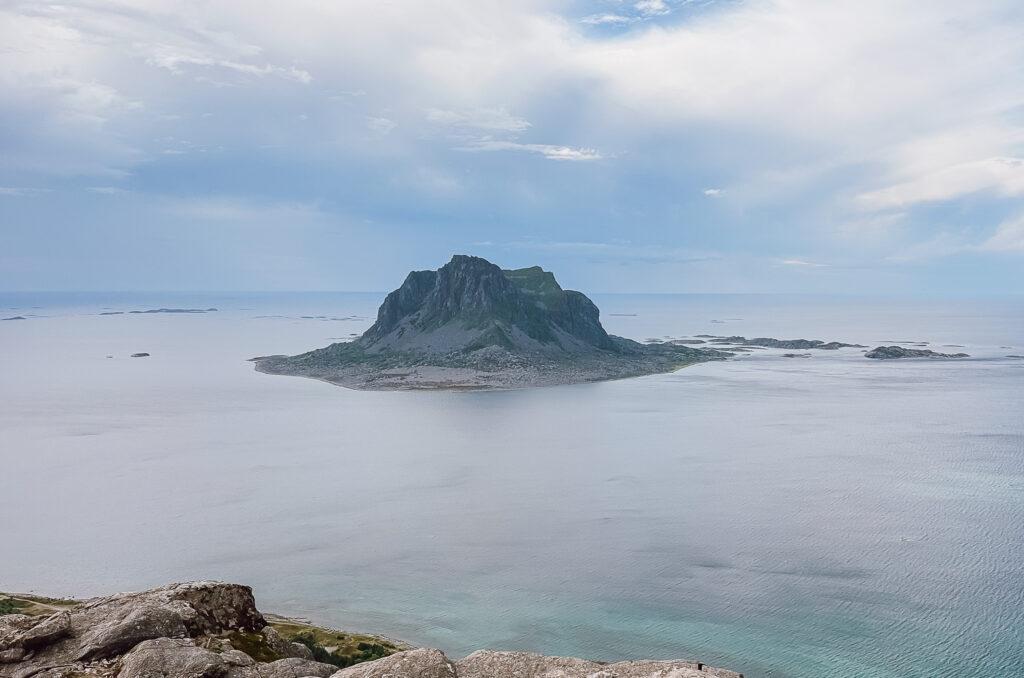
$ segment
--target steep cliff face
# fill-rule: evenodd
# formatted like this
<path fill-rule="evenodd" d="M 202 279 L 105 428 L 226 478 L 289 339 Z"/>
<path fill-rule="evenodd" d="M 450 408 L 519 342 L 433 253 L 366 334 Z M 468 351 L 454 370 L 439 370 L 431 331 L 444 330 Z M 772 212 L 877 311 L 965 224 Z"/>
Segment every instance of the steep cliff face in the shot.
<path fill-rule="evenodd" d="M 437 271 L 421 271 L 410 273 L 401 287 L 388 295 L 379 310 L 377 321 L 355 344 L 370 352 L 396 350 L 435 354 L 477 350 L 493 346 L 513 352 L 552 352 L 575 353 L 599 350 L 616 352 L 618 347 L 600 325 L 598 308 L 582 293 L 562 290 L 552 274 L 537 267 L 507 271 L 481 258 L 458 255 Z"/>

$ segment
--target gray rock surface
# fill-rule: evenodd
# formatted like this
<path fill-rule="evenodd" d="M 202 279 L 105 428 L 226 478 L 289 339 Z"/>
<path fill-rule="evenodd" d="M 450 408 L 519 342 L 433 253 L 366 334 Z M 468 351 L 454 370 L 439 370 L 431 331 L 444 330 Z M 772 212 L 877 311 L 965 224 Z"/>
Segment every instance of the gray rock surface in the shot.
<path fill-rule="evenodd" d="M 456 666 L 438 649 L 420 648 L 394 654 L 385 658 L 343 669 L 333 674 L 333 678 L 453 678 L 457 677 Z"/>
<path fill-rule="evenodd" d="M 293 657 L 310 660 L 314 658 L 310 649 L 300 643 L 291 642 L 285 639 L 272 627 L 266 626 L 260 632 L 266 640 L 269 647 L 275 652 L 285 658 Z"/>
<path fill-rule="evenodd" d="M 693 661 L 636 661 L 605 663 L 570 657 L 554 657 L 525 652 L 513 652 L 486 650 L 478 651 L 454 663 L 438 650 L 420 649 L 393 655 L 383 659 L 351 667 L 335 673 L 333 678 L 707 678 L 712 675 L 718 678 L 742 678 L 741 674 L 704 665 Z"/>
<path fill-rule="evenodd" d="M 338 670 L 336 666 L 301 658 L 292 657 L 257 665 L 258 673 L 261 678 L 301 678 L 312 676 L 319 678 L 327 678 Z"/>
<path fill-rule="evenodd" d="M 159 638 L 181 638 L 187 636 L 186 618 L 192 616 L 193 612 L 190 607 L 177 601 L 164 604 L 145 601 L 135 606 L 124 608 L 124 614 L 101 620 L 89 628 L 82 634 L 78 650 L 74 658 L 78 660 L 88 660 L 109 658 L 126 652 L 142 641 Z"/>
<path fill-rule="evenodd" d="M 222 678 L 227 675 L 231 665 L 219 654 L 195 645 L 194 641 L 190 639 L 159 638 L 142 642 L 137 645 L 122 658 L 116 675 L 120 678 Z"/>
<path fill-rule="evenodd" d="M 28 652 L 53 643 L 71 633 L 70 613 L 62 610 L 47 618 L 40 623 L 25 631 L 16 638 L 12 644 L 21 647 Z"/>
<path fill-rule="evenodd" d="M 139 593 L 125 593 L 91 600 L 47 618 L 8 615 L 0 618 L 0 652 L 21 651 L 24 656 L 15 663 L 0 664 L 0 676 L 29 675 L 53 668 L 90 664 L 119 657 L 143 642 L 156 639 L 181 639 L 236 630 L 257 631 L 267 624 L 256 608 L 251 589 L 240 585 L 215 582 L 194 582 L 171 585 Z"/>

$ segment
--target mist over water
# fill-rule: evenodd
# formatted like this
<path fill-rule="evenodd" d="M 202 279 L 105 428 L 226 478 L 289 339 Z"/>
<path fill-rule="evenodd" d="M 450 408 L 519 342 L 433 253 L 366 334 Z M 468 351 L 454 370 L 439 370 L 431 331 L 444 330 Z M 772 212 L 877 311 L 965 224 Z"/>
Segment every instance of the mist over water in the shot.
<path fill-rule="evenodd" d="M 248 357 L 305 351 L 363 331 L 375 316 L 379 295 L 53 295 L 0 295 L 0 317 L 25 316 L 26 320 L 0 322 L 0 478 L 0 588 L 82 597 L 201 577 L 252 584 L 261 608 L 436 646 L 458 655 L 487 646 L 609 659 L 693 657 L 762 677 L 922 676 L 994 677 L 1024 675 L 1024 361 L 1005 357 L 1024 354 L 1024 300 L 1017 298 L 944 301 L 761 296 L 594 296 L 609 332 L 635 338 L 712 334 L 832 340 L 873 345 L 926 340 L 934 351 L 971 353 L 964 361 L 870 361 L 856 348 L 791 359 L 769 349 L 668 374 L 596 384 L 490 393 L 378 393 L 353 391 L 310 380 L 257 374 Z M 160 307 L 219 308 L 208 314 L 97 314 Z"/>

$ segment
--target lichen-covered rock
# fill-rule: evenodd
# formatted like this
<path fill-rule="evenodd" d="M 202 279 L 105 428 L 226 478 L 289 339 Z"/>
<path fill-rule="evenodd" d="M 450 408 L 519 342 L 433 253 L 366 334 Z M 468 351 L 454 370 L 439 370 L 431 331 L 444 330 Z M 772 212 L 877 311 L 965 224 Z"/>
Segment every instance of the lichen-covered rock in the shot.
<path fill-rule="evenodd" d="M 123 657 L 117 674 L 117 678 L 223 678 L 227 675 L 230 665 L 221 655 L 201 647 L 197 647 L 191 639 L 160 638 L 142 642 Z"/>
<path fill-rule="evenodd" d="M 640 660 L 613 663 L 603 666 L 599 675 L 614 676 L 618 678 L 707 678 L 712 675 L 718 678 L 742 678 L 741 674 L 730 672 L 715 668 L 705 666 L 699 662 L 673 660 L 661 661 Z"/>
<path fill-rule="evenodd" d="M 292 652 L 291 656 L 303 659 L 311 660 L 314 658 L 313 653 L 306 645 L 296 642 L 288 643 L 292 649 Z"/>
<path fill-rule="evenodd" d="M 20 660 L 0 665 L 0 678 L 5 678 L 24 671 L 31 675 L 53 669 L 119 657 L 144 641 L 162 638 L 179 639 L 215 634 L 238 629 L 257 631 L 265 627 L 265 621 L 257 609 L 250 587 L 218 582 L 193 582 L 166 586 L 138 593 L 126 593 L 90 600 L 44 620 L 22 615 L 7 615 L 0 618 L 0 650 L 23 648 L 25 652 Z"/>
<path fill-rule="evenodd" d="M 309 677 L 326 678 L 337 672 L 337 667 L 332 665 L 301 658 L 292 657 L 258 665 L 257 667 L 260 678 L 302 678 Z"/>
<path fill-rule="evenodd" d="M 236 584 L 206 581 L 175 584 L 165 588 L 166 596 L 172 600 L 179 600 L 189 604 L 197 613 L 189 627 L 190 635 L 217 633 L 226 630 L 242 630 L 257 631 L 266 626 L 266 621 L 258 610 L 250 587 Z"/>
<path fill-rule="evenodd" d="M 26 653 L 23 647 L 14 647 L 0 651 L 0 664 L 18 662 L 22 660 Z"/>
<path fill-rule="evenodd" d="M 91 601 L 72 614 L 73 624 L 81 627 L 79 649 L 76 658 L 84 660 L 108 657 L 123 653 L 142 641 L 157 638 L 180 638 L 240 629 L 255 631 L 265 626 L 265 621 L 257 609 L 250 587 L 218 582 L 193 582 L 171 585 L 139 593 L 120 594 Z"/>
<path fill-rule="evenodd" d="M 558 657 L 550 657 L 528 652 L 516 652 L 483 650 L 473 653 L 455 664 L 460 678 L 466 676 L 472 678 L 532 678 L 544 676 L 587 676 L 600 669 L 600 664 L 576 658 Z"/>
<path fill-rule="evenodd" d="M 311 650 L 303 644 L 285 640 L 272 626 L 266 626 L 260 632 L 264 637 L 271 650 L 284 658 L 294 657 L 304 659 L 312 660 L 313 656 Z"/>
<path fill-rule="evenodd" d="M 27 615 L 14 613 L 0 616 L 0 651 L 6 650 L 16 646 L 16 639 L 33 626 L 40 622 L 38 618 Z"/>
<path fill-rule="evenodd" d="M 13 644 L 28 650 L 35 650 L 50 644 L 70 634 L 71 628 L 70 615 L 66 610 L 54 614 L 14 638 Z"/>
<path fill-rule="evenodd" d="M 250 667 L 256 664 L 255 660 L 245 653 L 239 650 L 230 649 L 221 652 L 220 655 L 230 666 L 237 667 Z"/>
<path fill-rule="evenodd" d="M 160 638 L 184 638 L 187 634 L 186 619 L 193 617 L 195 612 L 188 606 L 176 600 L 163 605 L 146 602 L 124 609 L 124 614 L 100 621 L 91 627 L 82 635 L 80 647 L 75 657 L 78 661 L 107 658 L 124 653 L 143 641 Z"/>
<path fill-rule="evenodd" d="M 332 678 L 455 678 L 457 674 L 455 665 L 439 649 L 419 648 L 394 654 L 388 657 L 346 668 L 333 674 Z"/>
<path fill-rule="evenodd" d="M 510 652 L 485 650 L 476 652 L 457 662 L 456 667 L 458 678 L 707 678 L 712 675 L 718 678 L 742 678 L 741 674 L 705 666 L 699 662 L 678 660 L 658 661 L 646 660 L 605 663 L 569 657 L 554 657 L 525 652 Z"/>

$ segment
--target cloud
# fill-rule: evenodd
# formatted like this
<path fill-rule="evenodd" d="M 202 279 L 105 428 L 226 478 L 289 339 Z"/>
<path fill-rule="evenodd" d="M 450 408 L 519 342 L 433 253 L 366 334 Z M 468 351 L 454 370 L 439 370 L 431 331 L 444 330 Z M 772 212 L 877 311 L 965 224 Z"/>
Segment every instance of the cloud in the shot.
<path fill-rule="evenodd" d="M 312 76 L 308 71 L 292 66 L 279 66 L 265 63 L 261 64 L 246 63 L 225 59 L 218 58 L 203 54 L 193 54 L 183 53 L 164 46 L 155 46 L 151 55 L 147 58 L 147 62 L 170 71 L 175 74 L 183 74 L 188 66 L 197 66 L 223 69 L 244 75 L 261 77 L 270 75 L 292 80 L 304 84 L 309 84 L 312 80 Z"/>
<path fill-rule="evenodd" d="M 593 148 L 575 147 L 560 145 L 518 142 L 517 138 L 533 126 L 524 118 L 513 115 L 504 108 L 478 108 L 462 111 L 431 109 L 427 111 L 427 118 L 430 122 L 454 129 L 457 133 L 453 138 L 461 140 L 455 149 L 465 151 L 514 151 L 541 155 L 549 160 L 568 161 L 588 161 L 599 160 L 606 157 Z"/>
<path fill-rule="evenodd" d="M 636 20 L 635 18 L 617 14 L 603 13 L 605 14 L 594 14 L 586 16 L 580 19 L 580 23 L 591 25 L 620 25 L 632 23 Z"/>
<path fill-rule="evenodd" d="M 898 264 L 915 263 L 930 261 L 976 250 L 976 246 L 972 246 L 962 234 L 942 232 L 925 240 L 908 245 L 885 257 L 886 262 Z"/>
<path fill-rule="evenodd" d="M 539 154 L 550 160 L 567 161 L 589 161 L 600 160 L 605 157 L 599 151 L 589 148 L 577 148 L 565 146 L 542 144 L 522 143 L 507 141 L 481 141 L 462 147 L 461 150 L 472 151 L 516 151 Z"/>
<path fill-rule="evenodd" d="M 207 222 L 271 223 L 284 227 L 319 219 L 325 216 L 317 204 L 298 202 L 270 202 L 251 198 L 235 196 L 214 196 L 203 198 L 186 198 L 168 199 L 164 201 L 164 209 L 175 216 Z"/>
<path fill-rule="evenodd" d="M 332 100 L 342 100 L 354 98 L 365 97 L 367 93 L 365 90 L 359 89 L 361 90 L 347 91 L 340 91 L 333 95 L 327 97 Z"/>
<path fill-rule="evenodd" d="M 131 176 L 134 191 L 268 195 L 266 203 L 212 199 L 190 212 L 221 219 L 278 205 L 349 203 L 361 218 L 402 222 L 409 233 L 443 221 L 432 237 L 464 237 L 470 223 L 492 242 L 510 241 L 523 223 L 548 223 L 552 242 L 611 241 L 641 224 L 665 237 L 665 247 L 731 252 L 762 247 L 762 264 L 782 274 L 788 252 L 800 252 L 802 261 L 877 261 L 888 254 L 968 247 L 979 258 L 1015 250 L 1014 227 L 1003 222 L 1024 196 L 1024 79 L 1024 7 L 1016 0 L 953 1 L 866 0 L 856 3 L 780 0 L 706 3 L 623 0 L 586 6 L 554 0 L 439 0 L 435 3 L 327 3 L 305 0 L 253 10 L 245 0 L 45 3 L 14 0 L 0 6 L 0 183 L 11 188 L 4 196 L 28 195 L 17 186 L 51 186 L 67 214 L 89 199 L 83 187 L 118 186 L 117 177 Z M 583 171 L 554 171 L 536 158 L 591 164 Z M 144 210 L 117 227 L 127 234 Z"/>
<path fill-rule="evenodd" d="M 531 127 L 530 122 L 525 119 L 511 114 L 504 108 L 479 108 L 470 110 L 458 111 L 435 109 L 429 109 L 426 114 L 429 121 L 454 127 L 463 128 L 492 132 L 505 132 L 516 134 L 523 132 Z"/>
<path fill-rule="evenodd" d="M 799 259 L 785 259 L 780 262 L 783 266 L 788 266 L 804 268 L 824 268 L 829 266 L 826 264 L 812 262 Z"/>
<path fill-rule="evenodd" d="M 640 0 L 634 4 L 634 8 L 642 14 L 647 16 L 668 14 L 671 10 L 664 0 Z"/>
<path fill-rule="evenodd" d="M 696 251 L 685 248 L 657 245 L 642 245 L 625 242 L 558 241 L 525 239 L 505 242 L 494 242 L 486 241 L 473 243 L 473 247 L 481 247 L 506 250 L 523 250 L 554 255 L 568 255 L 574 257 L 582 257 L 592 260 L 687 264 L 718 260 L 722 258 L 718 253 Z"/>
<path fill-rule="evenodd" d="M 94 193 L 104 195 L 118 195 L 128 193 L 128 191 L 122 188 L 111 186 L 94 186 L 86 188 L 88 191 Z"/>
<path fill-rule="evenodd" d="M 870 209 L 900 208 L 919 203 L 944 201 L 982 191 L 989 190 L 1004 196 L 1015 196 L 1024 194 L 1024 159 L 1015 157 L 994 157 L 950 166 L 926 173 L 912 180 L 862 194 L 857 198 L 861 204 Z"/>
<path fill-rule="evenodd" d="M 40 195 L 49 192 L 49 189 L 41 188 L 20 187 L 0 186 L 0 196 L 13 197 L 30 197 Z"/>
<path fill-rule="evenodd" d="M 1024 214 L 1013 219 L 1001 223 L 994 234 L 980 245 L 978 249 L 990 252 L 1024 252 Z"/>
<path fill-rule="evenodd" d="M 397 123 L 390 119 L 385 117 L 373 116 L 368 116 L 366 119 L 366 126 L 373 132 L 382 136 L 388 135 L 397 127 Z"/>

